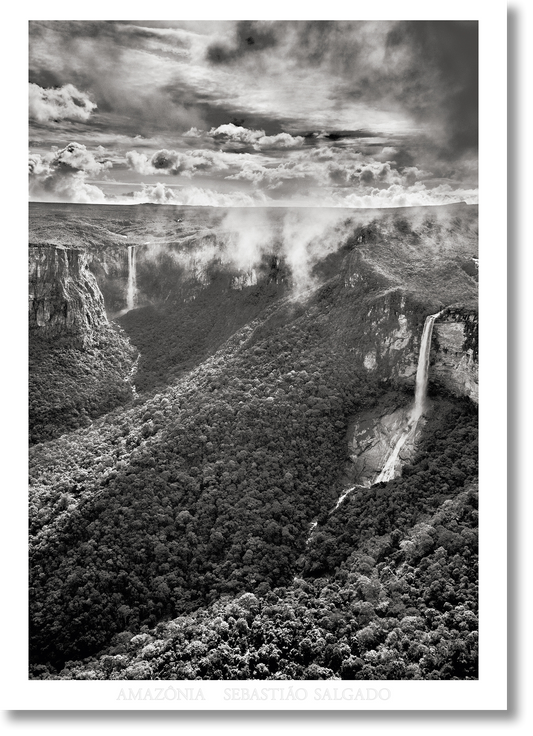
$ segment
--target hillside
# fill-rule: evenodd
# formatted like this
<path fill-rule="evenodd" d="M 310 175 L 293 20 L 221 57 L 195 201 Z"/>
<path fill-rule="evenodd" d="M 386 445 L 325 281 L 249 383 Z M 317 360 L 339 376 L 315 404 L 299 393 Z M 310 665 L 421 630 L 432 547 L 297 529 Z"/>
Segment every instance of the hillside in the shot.
<path fill-rule="evenodd" d="M 66 421 L 61 437 L 34 445 L 30 452 L 30 652 L 33 677 L 98 678 L 449 679 L 476 678 L 476 663 L 477 297 L 477 208 L 463 206 L 382 212 L 323 213 L 320 228 L 311 213 L 262 212 L 258 232 L 247 216 L 183 208 L 38 206 L 30 230 L 33 247 L 64 247 L 82 254 L 103 298 L 102 330 L 114 329 L 141 354 L 133 378 L 138 392 L 73 431 Z M 378 422 L 411 406 L 422 330 L 426 316 L 437 312 L 426 415 L 400 477 L 369 487 L 353 454 L 363 422 L 369 438 Z M 121 315 L 128 276 L 123 237 L 136 243 L 137 307 Z M 87 375 L 111 374 L 103 361 L 98 359 Z M 94 337 L 96 327 L 78 324 L 76 336 Z M 348 483 L 354 490 L 336 507 Z M 92 302 L 75 313 L 90 314 Z"/>

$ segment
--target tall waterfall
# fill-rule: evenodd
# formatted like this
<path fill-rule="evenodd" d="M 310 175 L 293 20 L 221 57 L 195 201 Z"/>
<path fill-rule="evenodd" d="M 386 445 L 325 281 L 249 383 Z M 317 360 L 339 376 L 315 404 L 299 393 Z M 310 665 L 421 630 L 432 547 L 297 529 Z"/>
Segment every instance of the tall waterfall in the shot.
<path fill-rule="evenodd" d="M 127 298 L 127 309 L 130 310 L 135 308 L 137 291 L 136 278 L 136 259 L 135 246 L 128 246 L 128 275 Z"/>
<path fill-rule="evenodd" d="M 442 312 L 426 317 L 421 340 L 416 378 L 415 399 L 415 404 L 411 414 L 412 417 L 416 422 L 424 413 L 428 380 L 428 375 L 432 335 L 434 323 L 436 319 Z"/>
<path fill-rule="evenodd" d="M 408 420 L 397 440 L 382 470 L 376 479 L 375 483 L 388 481 L 394 478 L 396 473 L 396 467 L 400 451 L 409 438 L 414 438 L 418 421 L 424 412 L 425 408 L 432 333 L 435 320 L 442 312 L 426 317 L 422 335 L 416 376 L 415 399 L 414 405 L 408 416 Z"/>

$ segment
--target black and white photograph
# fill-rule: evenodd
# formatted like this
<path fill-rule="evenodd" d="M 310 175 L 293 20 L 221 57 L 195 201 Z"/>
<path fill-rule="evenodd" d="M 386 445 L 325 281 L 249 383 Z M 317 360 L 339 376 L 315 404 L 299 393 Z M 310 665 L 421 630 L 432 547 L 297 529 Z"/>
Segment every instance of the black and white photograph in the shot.
<path fill-rule="evenodd" d="M 29 308 L 29 582 L 28 681 L 115 681 L 118 706 L 168 698 L 167 707 L 202 707 L 204 683 L 220 682 L 225 699 L 269 707 L 297 705 L 356 708 L 358 701 L 377 700 L 371 707 L 386 707 L 398 681 L 479 681 L 478 499 L 484 495 L 478 465 L 479 349 L 479 284 L 484 262 L 479 233 L 479 21 L 473 20 L 29 20 L 29 147 L 28 284 Z"/>

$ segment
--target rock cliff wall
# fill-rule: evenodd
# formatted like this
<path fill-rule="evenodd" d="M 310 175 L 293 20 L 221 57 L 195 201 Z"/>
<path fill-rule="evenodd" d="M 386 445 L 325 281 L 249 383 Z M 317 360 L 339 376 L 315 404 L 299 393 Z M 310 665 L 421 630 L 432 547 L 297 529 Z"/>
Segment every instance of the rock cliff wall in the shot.
<path fill-rule="evenodd" d="M 133 395 L 133 369 L 136 352 L 120 328 L 108 322 L 104 306 L 104 300 L 95 278 L 88 268 L 92 255 L 84 250 L 62 246 L 45 245 L 29 247 L 29 397 L 30 443 L 41 442 L 53 439 L 64 433 L 90 424 L 91 420 L 129 401 Z"/>
<path fill-rule="evenodd" d="M 86 252 L 61 246 L 46 246 L 30 246 L 29 255 L 29 322 L 30 330 L 35 330 L 39 336 L 51 340 L 64 338 L 72 344 L 83 346 L 93 339 L 95 329 L 104 327 L 107 323 L 103 298 L 95 278 L 88 268 L 90 257 Z"/>
<path fill-rule="evenodd" d="M 435 307 L 424 307 L 399 291 L 392 291 L 376 298 L 367 305 L 364 332 L 364 353 L 361 357 L 365 370 L 383 375 L 384 379 L 402 379 L 414 386 L 423 327 L 425 318 Z M 478 316 L 476 310 L 459 306 L 444 309 L 434 324 L 429 371 L 429 384 L 435 386 L 440 386 L 454 395 L 467 397 L 476 403 L 478 402 Z"/>
<path fill-rule="evenodd" d="M 415 381 L 423 324 L 419 319 L 418 308 L 409 308 L 409 299 L 394 293 L 376 299 L 366 314 L 366 340 L 371 336 L 375 346 L 368 351 L 368 342 L 359 357 L 367 371 L 382 375 L 385 381 L 395 378 L 406 387 L 412 385 L 413 394 L 411 401 L 408 395 L 390 394 L 371 410 L 354 418 L 348 432 L 347 442 L 350 461 L 346 468 L 346 485 L 370 485 L 374 482 L 401 434 L 413 405 Z M 434 398 L 429 405 L 429 413 L 436 410 L 432 405 L 439 401 L 439 393 L 468 398 L 477 405 L 478 399 L 478 314 L 474 309 L 461 306 L 445 308 L 434 324 L 429 369 L 429 382 Z M 399 460 L 405 463 L 413 456 L 424 421 L 422 419 L 412 440 L 404 445 L 399 455 Z"/>
<path fill-rule="evenodd" d="M 455 395 L 466 396 L 478 404 L 478 314 L 473 310 L 460 307 L 452 307 L 447 309 L 435 323 L 434 328 L 433 355 L 434 359 L 431 368 L 430 379 L 443 386 Z"/>

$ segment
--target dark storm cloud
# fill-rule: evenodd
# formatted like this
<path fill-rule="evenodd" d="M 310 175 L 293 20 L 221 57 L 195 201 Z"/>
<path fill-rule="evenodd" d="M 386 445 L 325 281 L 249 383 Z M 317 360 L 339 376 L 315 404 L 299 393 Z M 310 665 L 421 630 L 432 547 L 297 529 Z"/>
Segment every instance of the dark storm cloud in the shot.
<path fill-rule="evenodd" d="M 265 22 L 237 25 L 233 44 L 209 47 L 207 57 L 213 64 L 232 66 L 247 63 L 254 50 L 257 58 L 273 52 L 314 73 L 321 69 L 331 75 L 330 99 L 341 107 L 353 102 L 366 103 L 384 110 L 403 110 L 416 122 L 425 126 L 427 135 L 433 138 L 432 146 L 444 157 L 452 157 L 477 148 L 478 100 L 478 22 L 441 21 L 351 22 L 319 21 Z M 260 40 L 251 47 L 246 40 L 247 36 Z M 360 132 L 354 131 L 353 137 L 362 137 Z M 349 131 L 342 131 L 346 138 Z"/>
<path fill-rule="evenodd" d="M 444 152 L 453 153 L 477 148 L 478 138 L 478 22 L 419 21 L 397 25 L 389 35 L 388 43 L 392 47 L 405 44 L 412 46 L 414 59 L 419 61 L 409 69 L 410 75 L 406 80 L 406 103 L 418 117 L 430 119 L 443 116 L 446 122 L 447 142 Z M 426 99 L 416 93 L 421 88 L 427 95 Z M 408 94 L 413 88 L 416 94 Z"/>
<path fill-rule="evenodd" d="M 390 88 L 388 94 L 418 121 L 424 125 L 425 135 L 419 136 L 417 142 L 419 147 L 424 143 L 438 158 L 453 159 L 469 152 L 476 154 L 478 141 L 478 22 L 469 23 L 442 21 L 414 21 L 397 23 L 387 36 L 387 57 L 402 59 L 397 72 L 387 68 L 387 79 L 379 72 L 364 79 L 350 92 L 356 96 L 360 94 L 371 98 L 376 89 Z"/>
<path fill-rule="evenodd" d="M 330 42 L 345 38 L 345 32 L 342 27 L 347 24 L 334 21 L 241 21 L 236 24 L 233 36 L 224 41 L 211 44 L 207 50 L 207 60 L 214 64 L 231 64 L 265 49 L 270 50 L 283 45 L 290 36 L 297 40 L 290 52 L 295 56 L 303 60 L 310 65 L 320 65 L 331 53 Z M 359 49 L 351 40 L 350 51 L 352 55 Z"/>
<path fill-rule="evenodd" d="M 435 144 L 442 156 L 453 156 L 478 147 L 478 22 L 436 21 L 401 21 L 392 24 L 385 37 L 381 36 L 381 28 L 376 29 L 376 37 L 372 32 L 372 26 L 359 23 L 345 24 L 322 23 L 318 25 L 306 23 L 301 28 L 297 53 L 311 64 L 328 63 L 330 70 L 343 76 L 344 84 L 338 90 L 337 97 L 372 102 L 393 108 L 398 106 L 413 116 L 415 120 L 435 128 Z M 383 55 L 375 65 L 369 59 L 384 42 Z"/>
<path fill-rule="evenodd" d="M 352 73 L 359 56 L 367 50 L 364 38 L 359 35 L 367 23 L 358 21 L 248 21 L 237 23 L 233 37 L 224 42 L 211 45 L 207 50 L 207 60 L 214 64 L 232 64 L 264 50 L 264 49 L 285 53 L 290 46 L 290 56 L 298 62 L 308 67 L 331 66 L 336 73 L 348 74 Z"/>
<path fill-rule="evenodd" d="M 277 45 L 276 25 L 271 25 L 255 21 L 240 21 L 236 24 L 234 36 L 223 43 L 219 42 L 210 45 L 207 50 L 207 60 L 214 64 L 223 64 L 236 61 L 240 58 L 265 49 L 271 49 Z"/>
<path fill-rule="evenodd" d="M 478 138 L 478 22 L 420 21 L 395 23 L 387 35 L 383 64 L 373 68 L 365 63 L 362 73 L 356 73 L 343 89 L 348 98 L 399 105 L 416 120 L 434 129 L 434 144 L 440 156 L 452 157 L 477 148 Z M 335 53 L 343 58 L 343 70 L 347 71 L 345 50 L 340 43 Z"/>

